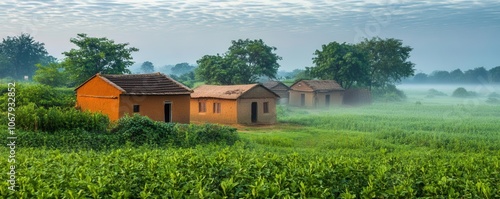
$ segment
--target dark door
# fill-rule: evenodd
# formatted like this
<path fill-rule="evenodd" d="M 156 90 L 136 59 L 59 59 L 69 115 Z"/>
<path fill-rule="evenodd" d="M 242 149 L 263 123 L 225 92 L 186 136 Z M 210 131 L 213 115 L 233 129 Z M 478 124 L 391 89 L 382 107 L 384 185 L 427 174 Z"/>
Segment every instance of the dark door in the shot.
<path fill-rule="evenodd" d="M 330 95 L 326 95 L 325 98 L 325 106 L 328 107 L 330 106 Z"/>
<path fill-rule="evenodd" d="M 167 101 L 164 105 L 164 114 L 165 122 L 172 122 L 172 104 L 168 102 Z"/>
<path fill-rule="evenodd" d="M 301 94 L 301 106 L 305 106 L 305 94 Z"/>
<path fill-rule="evenodd" d="M 252 102 L 251 105 L 251 121 L 252 123 L 256 123 L 257 121 L 257 115 L 258 109 L 257 102 Z"/>

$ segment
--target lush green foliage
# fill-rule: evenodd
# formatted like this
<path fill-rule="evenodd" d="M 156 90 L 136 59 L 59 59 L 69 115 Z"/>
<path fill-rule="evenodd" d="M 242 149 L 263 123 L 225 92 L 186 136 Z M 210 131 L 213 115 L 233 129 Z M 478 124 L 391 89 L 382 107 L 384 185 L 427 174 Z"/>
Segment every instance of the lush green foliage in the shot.
<path fill-rule="evenodd" d="M 85 34 L 79 33 L 76 38 L 72 38 L 69 40 L 79 48 L 77 49 L 72 49 L 67 52 L 62 52 L 66 57 L 63 61 L 67 63 L 64 66 L 68 73 L 73 85 L 79 85 L 97 73 L 108 74 L 116 74 L 131 73 L 127 68 L 133 64 L 131 53 L 139 50 L 134 47 L 128 47 L 128 43 L 115 44 L 113 40 L 110 40 L 104 37 L 102 38 L 89 37 Z"/>
<path fill-rule="evenodd" d="M 453 90 L 452 96 L 455 97 L 465 98 L 468 97 L 473 97 L 477 95 L 477 93 L 471 91 L 467 91 L 465 88 L 461 87 L 457 88 L 454 92 Z"/>
<path fill-rule="evenodd" d="M 332 42 L 327 45 L 322 45 L 322 50 L 315 50 L 313 61 L 315 67 L 310 68 L 311 75 L 318 78 L 328 80 L 336 80 L 342 87 L 347 89 L 357 82 L 362 84 L 367 81 L 369 73 L 367 55 L 359 48 L 355 45 L 343 43 Z"/>
<path fill-rule="evenodd" d="M 277 48 L 266 45 L 262 40 L 244 40 L 238 39 L 240 40 L 233 41 L 225 55 L 206 55 L 197 61 L 198 65 L 199 65 L 195 72 L 197 76 L 208 84 L 220 84 L 224 85 L 241 84 L 255 83 L 259 77 L 264 76 L 271 78 L 275 78 L 279 65 L 277 62 L 281 58 L 273 52 Z"/>
<path fill-rule="evenodd" d="M 16 107 L 24 106 L 30 103 L 34 103 L 38 107 L 50 108 L 51 107 L 58 107 L 65 108 L 74 106 L 76 97 L 75 96 L 73 89 L 65 88 L 54 88 L 49 86 L 37 84 L 20 83 L 16 83 L 15 89 L 16 99 Z M 6 94 L 8 90 L 7 88 L 7 84 L 0 84 L 0 111 L 4 113 L 7 109 L 7 100 L 8 96 Z"/>
<path fill-rule="evenodd" d="M 179 124 L 154 121 L 146 117 L 135 114 L 132 116 L 127 116 L 120 119 L 115 127 L 111 131 L 111 133 L 118 134 L 126 140 L 138 145 L 146 144 L 152 146 L 157 146 L 170 145 L 188 147 L 195 146 L 199 144 L 217 143 L 230 145 L 235 143 L 239 139 L 235 128 L 211 124 L 196 125 L 192 124 Z"/>
<path fill-rule="evenodd" d="M 332 42 L 327 45 L 323 45 L 321 50 L 315 50 L 313 61 L 316 66 L 306 69 L 311 71 L 311 76 L 322 79 L 332 79 L 336 81 L 345 88 L 349 88 L 354 85 L 359 86 L 365 86 L 371 88 L 384 88 L 414 74 L 414 64 L 408 61 L 412 48 L 408 46 L 404 46 L 401 40 L 391 38 L 389 39 L 373 38 L 371 39 L 366 39 L 362 42 L 358 44 L 340 44 L 336 42 Z"/>
<path fill-rule="evenodd" d="M 234 135 L 234 129 L 218 126 L 177 125 L 154 122 L 143 117 L 135 116 L 125 118 L 115 126 L 112 135 L 119 137 L 107 137 L 103 134 L 95 134 L 95 142 L 90 138 L 78 138 L 77 135 L 87 135 L 83 130 L 74 131 L 73 140 L 63 136 L 67 143 L 77 145 L 77 140 L 83 140 L 87 147 L 97 146 L 100 141 L 108 150 L 80 150 L 76 152 L 51 149 L 58 147 L 30 148 L 22 140 L 39 143 L 54 138 L 51 134 L 45 135 L 47 140 L 31 141 L 29 136 L 18 138 L 20 144 L 16 155 L 18 192 L 7 191 L 7 181 L 0 181 L 0 195 L 9 198 L 149 198 L 161 197 L 170 198 L 500 198 L 500 125 L 497 121 L 500 116 L 500 106 L 477 104 L 429 104 L 425 102 L 418 105 L 411 103 L 374 104 L 355 108 L 337 108 L 330 110 L 308 110 L 278 106 L 279 124 L 275 126 L 242 127 L 240 135 L 244 141 L 231 146 L 211 145 L 198 145 L 192 148 L 161 147 L 149 141 L 165 135 L 177 138 L 172 144 L 179 146 L 212 138 L 225 129 Z M 189 141 L 192 137 L 200 136 L 194 131 L 207 132 L 209 136 Z M 7 158 L 0 158 L 0 167 L 8 167 Z M 0 148 L 0 154 L 8 153 L 8 148 Z M 184 130 L 187 136 L 180 136 L 178 132 Z M 164 130 L 178 131 L 173 133 L 158 132 Z"/>
<path fill-rule="evenodd" d="M 407 82 L 418 83 L 433 83 L 456 84 L 470 83 L 475 84 L 496 83 L 500 83 L 500 66 L 496 66 L 488 70 L 483 67 L 479 67 L 462 72 L 459 68 L 449 72 L 447 71 L 435 71 L 429 74 L 421 73 L 416 74 L 413 78 L 407 80 Z"/>
<path fill-rule="evenodd" d="M 109 120 L 107 116 L 99 113 L 85 112 L 80 111 L 73 108 L 68 108 L 54 107 L 46 108 L 38 106 L 31 102 L 30 104 L 17 108 L 16 113 L 16 128 L 30 131 L 53 132 L 64 130 L 83 129 L 87 131 L 100 132 L 105 132 L 109 124 Z"/>
<path fill-rule="evenodd" d="M 66 86 L 68 83 L 68 79 L 67 75 L 64 71 L 64 67 L 62 63 L 57 63 L 53 62 L 55 63 L 50 63 L 46 65 L 37 64 L 36 66 L 38 69 L 35 73 L 34 77 L 33 78 L 36 82 L 53 87 L 59 87 Z"/>
<path fill-rule="evenodd" d="M 36 70 L 35 64 L 39 63 L 46 64 L 55 61 L 54 57 L 48 55 L 43 43 L 35 41 L 31 35 L 24 33 L 18 36 L 4 38 L 0 44 L 0 78 L 7 77 L 11 77 L 15 79 L 23 79 L 24 76 L 29 76 L 30 80 L 31 79 Z"/>
<path fill-rule="evenodd" d="M 146 62 L 143 62 L 140 68 L 143 73 L 150 73 L 154 72 L 154 67 L 153 63 L 149 61 L 144 61 Z"/>
<path fill-rule="evenodd" d="M 373 89 L 371 93 L 372 93 L 373 99 L 377 101 L 388 102 L 398 102 L 402 101 L 407 98 L 406 97 L 405 93 L 401 90 L 397 89 L 396 86 L 392 85 L 387 85 L 384 87 L 378 87 Z"/>

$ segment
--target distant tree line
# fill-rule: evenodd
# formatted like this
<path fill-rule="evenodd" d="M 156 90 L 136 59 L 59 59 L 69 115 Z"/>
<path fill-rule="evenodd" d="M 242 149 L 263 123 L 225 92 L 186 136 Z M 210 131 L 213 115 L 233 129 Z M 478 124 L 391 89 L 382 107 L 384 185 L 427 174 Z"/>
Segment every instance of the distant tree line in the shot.
<path fill-rule="evenodd" d="M 500 83 L 500 66 L 497 66 L 488 70 L 483 67 L 479 67 L 472 69 L 464 71 L 457 69 L 450 71 L 435 71 L 430 74 L 422 73 L 416 73 L 413 77 L 409 78 L 404 81 L 406 83 L 439 83 L 443 84 L 466 83 L 474 84 L 495 83 Z"/>

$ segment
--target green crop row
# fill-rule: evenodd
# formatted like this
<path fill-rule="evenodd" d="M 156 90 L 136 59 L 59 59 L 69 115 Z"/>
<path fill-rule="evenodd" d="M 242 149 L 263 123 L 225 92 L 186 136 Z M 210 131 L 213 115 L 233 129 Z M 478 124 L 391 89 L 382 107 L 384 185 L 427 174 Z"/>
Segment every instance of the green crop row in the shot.
<path fill-rule="evenodd" d="M 309 150 L 296 151 L 292 150 L 269 151 L 265 149 L 249 149 L 242 143 L 233 146 L 225 147 L 211 145 L 185 149 L 154 149 L 143 147 L 136 148 L 126 147 L 104 152 L 89 151 L 71 152 L 62 152 L 58 150 L 23 148 L 17 152 L 16 193 L 8 190 L 8 182 L 0 181 L 0 195 L 6 198 L 496 198 L 500 197 L 500 153 L 493 156 L 478 154 L 456 154 L 439 151 L 408 151 L 400 153 L 388 153 L 382 150 L 370 152 L 363 152 L 356 150 L 331 150 L 327 151 Z M 0 159 L 0 168 L 7 168 L 8 164 L 6 159 Z M 0 149 L 3 154 L 6 149 Z"/>

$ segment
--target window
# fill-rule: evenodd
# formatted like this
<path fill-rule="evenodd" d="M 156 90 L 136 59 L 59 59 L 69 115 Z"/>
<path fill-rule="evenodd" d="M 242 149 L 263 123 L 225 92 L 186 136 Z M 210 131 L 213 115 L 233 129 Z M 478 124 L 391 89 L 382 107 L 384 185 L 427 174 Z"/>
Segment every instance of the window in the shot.
<path fill-rule="evenodd" d="M 269 102 L 264 102 L 263 105 L 263 112 L 265 113 L 269 113 Z"/>
<path fill-rule="evenodd" d="M 140 106 L 138 105 L 133 105 L 133 111 L 134 113 L 138 113 L 140 110 Z"/>
<path fill-rule="evenodd" d="M 221 104 L 219 103 L 214 103 L 213 106 L 213 112 L 216 113 L 221 113 Z"/>
<path fill-rule="evenodd" d="M 202 113 L 206 112 L 206 103 L 204 102 L 199 102 L 199 112 Z"/>

